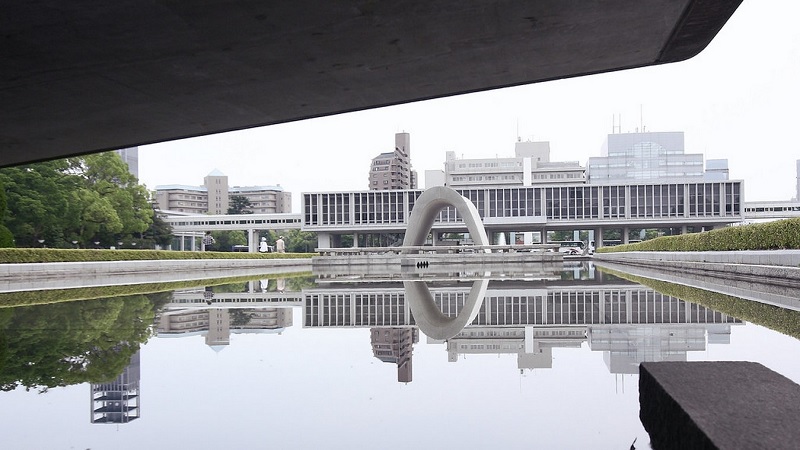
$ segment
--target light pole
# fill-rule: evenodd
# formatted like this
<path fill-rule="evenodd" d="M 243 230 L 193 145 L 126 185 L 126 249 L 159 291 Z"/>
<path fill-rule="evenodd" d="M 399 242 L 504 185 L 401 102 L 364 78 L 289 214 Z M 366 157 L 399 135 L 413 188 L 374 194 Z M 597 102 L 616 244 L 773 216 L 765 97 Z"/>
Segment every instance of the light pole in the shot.
<path fill-rule="evenodd" d="M 132 242 L 131 244 L 135 250 L 137 244 L 136 242 Z"/>
<path fill-rule="evenodd" d="M 119 248 L 120 249 L 122 249 L 123 243 L 124 242 L 120 241 L 118 242 Z"/>
<path fill-rule="evenodd" d="M 79 242 L 76 240 L 72 240 L 72 242 L 76 249 L 77 247 L 78 249 L 77 243 Z"/>
<path fill-rule="evenodd" d="M 99 248 L 99 246 L 100 242 L 98 241 L 94 241 L 95 247 L 98 248 Z"/>
<path fill-rule="evenodd" d="M 39 242 L 41 247 L 44 247 L 44 244 L 45 240 L 43 239 L 39 239 L 38 242 Z"/>

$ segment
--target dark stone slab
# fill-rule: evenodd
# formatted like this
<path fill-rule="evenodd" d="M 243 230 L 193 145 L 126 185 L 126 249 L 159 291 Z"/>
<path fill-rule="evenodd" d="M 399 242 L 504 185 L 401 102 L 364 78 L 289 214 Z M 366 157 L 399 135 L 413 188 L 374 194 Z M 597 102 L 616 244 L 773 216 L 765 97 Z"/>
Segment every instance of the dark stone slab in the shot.
<path fill-rule="evenodd" d="M 640 418 L 651 439 L 653 449 L 800 449 L 800 385 L 758 363 L 748 362 L 652 362 L 640 364 Z"/>

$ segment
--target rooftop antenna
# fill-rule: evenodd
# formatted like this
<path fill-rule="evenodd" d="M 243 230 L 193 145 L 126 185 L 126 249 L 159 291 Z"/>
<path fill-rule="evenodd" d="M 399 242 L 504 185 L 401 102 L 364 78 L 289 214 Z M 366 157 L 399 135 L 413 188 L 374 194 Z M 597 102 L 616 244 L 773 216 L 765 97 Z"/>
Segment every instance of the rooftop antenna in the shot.
<path fill-rule="evenodd" d="M 621 114 L 617 115 L 612 115 L 612 134 L 622 133 L 621 132 Z"/>
<path fill-rule="evenodd" d="M 645 132 L 645 128 L 643 124 L 643 107 L 641 103 L 640 105 L 640 127 L 643 133 Z"/>

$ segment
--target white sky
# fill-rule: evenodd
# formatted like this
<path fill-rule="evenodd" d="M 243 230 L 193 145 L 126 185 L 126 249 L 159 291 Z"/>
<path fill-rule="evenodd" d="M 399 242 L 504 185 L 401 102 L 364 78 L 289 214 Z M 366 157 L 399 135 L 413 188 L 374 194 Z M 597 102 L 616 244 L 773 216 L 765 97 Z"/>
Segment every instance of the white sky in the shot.
<path fill-rule="evenodd" d="M 611 130 L 614 115 L 621 116 L 622 132 L 635 132 L 642 122 L 648 131 L 684 131 L 686 153 L 703 153 L 706 159 L 728 158 L 731 179 L 745 179 L 745 200 L 789 200 L 795 196 L 796 160 L 800 159 L 800 143 L 797 137 L 800 113 L 800 3 L 796 0 L 755 0 L 745 1 L 709 46 L 694 59 L 673 64 L 549 82 L 440 99 L 140 147 L 139 164 L 140 181 L 152 189 L 161 184 L 202 185 L 204 176 L 216 168 L 227 174 L 231 185 L 280 185 L 293 194 L 293 211 L 299 212 L 301 192 L 366 189 L 370 159 L 381 152 L 393 150 L 395 132 L 410 132 L 412 164 L 424 185 L 424 170 L 442 169 L 446 150 L 467 158 L 513 155 L 516 138 L 550 141 L 552 161 L 578 161 L 585 165 L 590 156 L 600 156 L 600 147 Z"/>

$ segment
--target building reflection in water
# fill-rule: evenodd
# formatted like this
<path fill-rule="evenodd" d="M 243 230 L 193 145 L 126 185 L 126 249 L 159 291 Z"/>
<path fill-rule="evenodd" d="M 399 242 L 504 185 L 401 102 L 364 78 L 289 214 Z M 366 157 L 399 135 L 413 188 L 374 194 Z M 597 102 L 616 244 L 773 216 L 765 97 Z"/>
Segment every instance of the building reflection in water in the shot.
<path fill-rule="evenodd" d="M 465 328 L 456 330 L 445 338 L 427 337 L 428 344 L 445 344 L 448 361 L 455 362 L 470 354 L 516 354 L 519 370 L 553 367 L 553 348 L 579 348 L 585 344 L 593 351 L 600 351 L 610 372 L 616 374 L 636 374 L 641 361 L 685 361 L 689 351 L 703 351 L 708 344 L 728 344 L 732 325 L 743 323 L 739 320 L 696 304 L 662 294 L 637 284 L 587 271 L 564 281 L 551 279 L 532 281 L 498 276 L 488 281 L 475 316 Z M 217 350 L 229 345 L 231 333 L 275 333 L 293 325 L 292 308 L 301 308 L 304 328 L 368 328 L 374 357 L 398 366 L 398 382 L 411 382 L 413 345 L 419 342 L 419 324 L 415 321 L 408 292 L 399 279 L 382 282 L 371 279 L 368 283 L 324 280 L 315 287 L 297 292 L 269 291 L 263 288 L 269 283 L 251 282 L 245 292 L 214 292 L 209 306 L 209 290 L 181 291 L 175 293 L 158 318 L 158 337 L 204 335 L 207 345 Z M 426 289 L 437 311 L 445 318 L 456 318 L 466 305 L 472 310 L 470 295 L 476 289 L 458 279 L 439 279 Z"/>
<path fill-rule="evenodd" d="M 743 323 L 728 315 L 622 280 L 599 280 L 571 281 L 567 283 L 548 282 L 543 284 L 493 280 L 487 289 L 479 311 L 469 325 L 448 339 L 428 339 L 428 343 L 445 343 L 449 361 L 455 362 L 467 354 L 516 354 L 518 369 L 552 368 L 553 348 L 580 348 L 585 342 L 592 351 L 602 351 L 609 371 L 615 374 L 637 374 L 639 363 L 647 361 L 686 361 L 688 351 L 703 351 L 708 343 L 729 344 L 731 325 Z M 305 328 L 356 328 L 361 327 L 416 328 L 407 291 L 395 284 L 386 286 L 334 284 L 304 291 L 303 319 Z M 456 317 L 468 301 L 470 289 L 457 282 L 447 286 L 430 288 L 431 295 L 438 310 L 448 317 Z"/>
<path fill-rule="evenodd" d="M 374 327 L 370 329 L 371 343 L 374 357 L 382 361 L 388 363 L 396 364 L 398 369 L 397 376 L 397 381 L 407 383 L 412 381 L 412 367 L 413 345 L 419 342 L 419 334 L 417 328 L 387 327 Z"/>
<path fill-rule="evenodd" d="M 140 417 L 140 354 L 138 350 L 131 358 L 130 363 L 115 380 L 105 383 L 90 383 L 91 423 L 120 424 L 128 423 Z"/>

